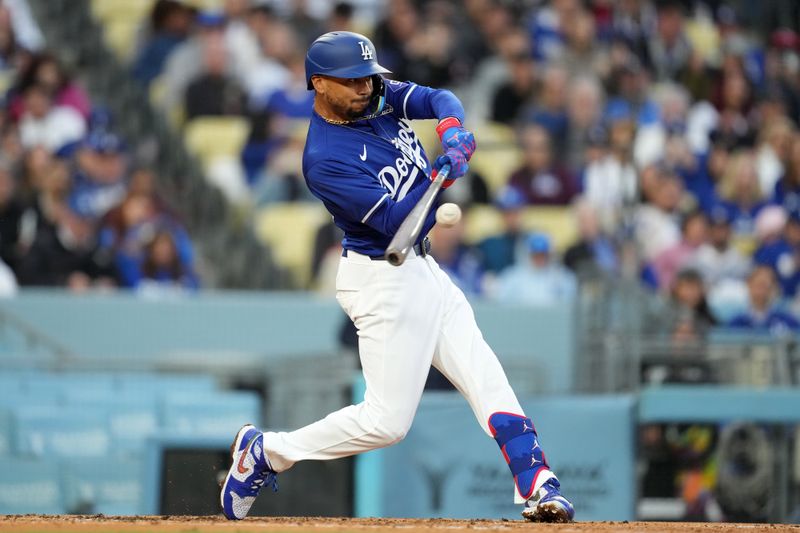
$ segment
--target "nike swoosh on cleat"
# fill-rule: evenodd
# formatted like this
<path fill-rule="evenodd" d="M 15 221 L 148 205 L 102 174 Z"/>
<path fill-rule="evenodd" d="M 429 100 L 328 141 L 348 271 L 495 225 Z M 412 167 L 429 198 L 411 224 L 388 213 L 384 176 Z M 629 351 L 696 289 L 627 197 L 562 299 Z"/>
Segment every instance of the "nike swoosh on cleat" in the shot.
<path fill-rule="evenodd" d="M 366 161 L 367 157 L 367 150 L 366 145 L 363 145 L 363 152 L 359 157 L 362 161 Z"/>
<path fill-rule="evenodd" d="M 255 439 L 254 437 L 248 444 L 241 455 L 237 465 L 237 469 L 240 474 L 246 474 L 250 469 L 244 467 L 244 461 L 247 454 Z"/>

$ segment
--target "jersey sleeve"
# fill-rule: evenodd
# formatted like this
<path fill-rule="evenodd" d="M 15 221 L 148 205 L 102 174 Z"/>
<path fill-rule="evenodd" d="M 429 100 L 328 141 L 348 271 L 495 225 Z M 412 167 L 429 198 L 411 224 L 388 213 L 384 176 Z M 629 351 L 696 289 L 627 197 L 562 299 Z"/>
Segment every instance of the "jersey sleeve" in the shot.
<path fill-rule="evenodd" d="M 402 200 L 394 201 L 387 190 L 376 177 L 370 175 L 362 170 L 335 160 L 325 160 L 317 163 L 307 170 L 306 179 L 310 191 L 325 204 L 330 213 L 336 218 L 353 221 L 358 221 L 385 235 L 393 235 L 427 189 L 427 178 L 417 182 Z"/>
<path fill-rule="evenodd" d="M 412 120 L 417 119 L 443 119 L 449 117 L 454 117 L 464 123 L 464 110 L 463 106 L 456 96 L 448 90 L 436 89 L 408 82 L 402 82 L 391 80 L 386 80 L 386 100 L 394 109 L 397 114 L 403 118 Z"/>

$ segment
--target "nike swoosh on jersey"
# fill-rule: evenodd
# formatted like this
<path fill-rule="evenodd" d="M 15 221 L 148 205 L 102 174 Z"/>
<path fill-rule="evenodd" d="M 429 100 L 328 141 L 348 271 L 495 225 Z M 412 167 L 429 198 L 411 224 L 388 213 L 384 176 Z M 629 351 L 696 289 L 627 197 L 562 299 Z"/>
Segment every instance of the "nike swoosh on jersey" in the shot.
<path fill-rule="evenodd" d="M 367 149 L 365 144 L 363 147 L 363 154 L 359 155 L 359 157 L 362 161 L 366 161 L 367 157 Z"/>

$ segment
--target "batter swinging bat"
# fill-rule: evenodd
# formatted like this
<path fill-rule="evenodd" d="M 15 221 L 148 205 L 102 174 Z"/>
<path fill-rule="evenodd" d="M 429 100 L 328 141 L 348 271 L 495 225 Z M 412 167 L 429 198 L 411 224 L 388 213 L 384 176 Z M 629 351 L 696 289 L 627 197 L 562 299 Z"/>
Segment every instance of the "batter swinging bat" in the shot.
<path fill-rule="evenodd" d="M 450 165 L 443 165 L 436 177 L 430 184 L 422 197 L 402 223 L 386 250 L 386 259 L 394 266 L 402 265 L 420 233 L 437 194 L 450 172 Z"/>

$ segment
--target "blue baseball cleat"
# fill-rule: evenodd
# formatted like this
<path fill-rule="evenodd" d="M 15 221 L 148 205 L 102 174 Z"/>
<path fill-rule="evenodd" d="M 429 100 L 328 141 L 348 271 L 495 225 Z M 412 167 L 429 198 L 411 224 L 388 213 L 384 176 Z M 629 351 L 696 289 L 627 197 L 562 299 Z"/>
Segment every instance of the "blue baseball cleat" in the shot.
<path fill-rule="evenodd" d="M 534 495 L 525 503 L 525 508 L 522 512 L 522 516 L 528 520 L 535 522 L 572 522 L 574 515 L 574 509 L 572 505 L 565 497 L 560 494 L 560 484 L 557 479 L 551 478 L 542 485 Z"/>
<path fill-rule="evenodd" d="M 245 518 L 264 484 L 271 484 L 274 491 L 277 491 L 277 475 L 271 467 L 263 449 L 263 434 L 251 425 L 245 425 L 239 430 L 231 447 L 232 464 L 222 486 L 220 498 L 224 515 L 231 520 L 239 520 Z"/>

